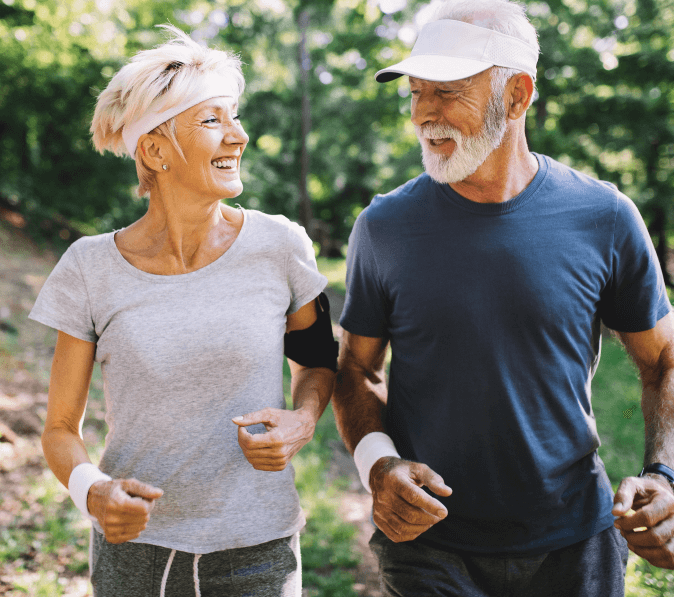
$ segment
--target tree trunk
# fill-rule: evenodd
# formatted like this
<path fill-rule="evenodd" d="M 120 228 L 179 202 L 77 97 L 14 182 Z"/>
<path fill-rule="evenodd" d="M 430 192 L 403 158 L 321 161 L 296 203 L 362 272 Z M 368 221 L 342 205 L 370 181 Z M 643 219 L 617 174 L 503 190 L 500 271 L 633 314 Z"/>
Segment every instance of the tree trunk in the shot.
<path fill-rule="evenodd" d="M 665 284 L 668 287 L 672 287 L 672 281 L 667 268 L 668 251 L 667 250 L 667 220 L 665 211 L 661 206 L 657 206 L 653 211 L 654 217 L 649 230 L 651 234 L 657 238 L 656 251 L 660 264 Z"/>
<path fill-rule="evenodd" d="M 656 195 L 652 201 L 651 211 L 653 214 L 653 219 L 649 227 L 650 234 L 658 240 L 655 248 L 660 264 L 665 284 L 668 287 L 672 287 L 672 281 L 667 268 L 667 215 L 665 207 L 661 203 L 662 199 Z M 659 139 L 651 140 L 651 146 L 647 162 L 647 185 L 652 188 L 657 188 L 657 182 L 656 178 L 657 170 L 657 164 L 659 156 L 660 143 Z"/>
<path fill-rule="evenodd" d="M 301 147 L 299 193 L 300 199 L 299 222 L 313 239 L 312 222 L 313 218 L 311 202 L 307 187 L 307 180 L 309 173 L 310 161 L 307 141 L 311 128 L 310 100 L 309 95 L 309 71 L 311 67 L 306 49 L 306 35 L 309 24 L 309 14 L 307 10 L 302 10 L 299 15 L 298 22 L 300 30 L 300 39 L 298 56 L 300 72 L 301 98 Z"/>

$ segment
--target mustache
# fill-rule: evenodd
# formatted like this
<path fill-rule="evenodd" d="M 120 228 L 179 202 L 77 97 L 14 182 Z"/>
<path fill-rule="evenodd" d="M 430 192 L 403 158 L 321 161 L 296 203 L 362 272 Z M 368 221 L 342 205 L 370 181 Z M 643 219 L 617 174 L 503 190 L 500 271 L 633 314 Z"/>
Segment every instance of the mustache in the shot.
<path fill-rule="evenodd" d="M 430 139 L 447 138 L 458 140 L 462 139 L 463 135 L 459 130 L 449 125 L 431 124 L 420 126 L 415 125 L 415 132 L 418 138 Z"/>

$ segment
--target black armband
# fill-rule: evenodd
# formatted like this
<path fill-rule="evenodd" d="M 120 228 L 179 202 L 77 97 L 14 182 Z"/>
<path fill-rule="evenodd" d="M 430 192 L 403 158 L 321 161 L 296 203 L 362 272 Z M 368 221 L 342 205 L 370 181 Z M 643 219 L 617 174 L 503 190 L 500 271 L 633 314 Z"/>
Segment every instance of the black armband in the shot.
<path fill-rule="evenodd" d="M 284 353 L 286 357 L 301 365 L 309 368 L 324 367 L 336 372 L 337 366 L 338 342 L 334 340 L 330 315 L 328 297 L 322 292 L 316 299 L 317 320 L 309 327 L 302 330 L 297 330 L 284 334 Z"/>

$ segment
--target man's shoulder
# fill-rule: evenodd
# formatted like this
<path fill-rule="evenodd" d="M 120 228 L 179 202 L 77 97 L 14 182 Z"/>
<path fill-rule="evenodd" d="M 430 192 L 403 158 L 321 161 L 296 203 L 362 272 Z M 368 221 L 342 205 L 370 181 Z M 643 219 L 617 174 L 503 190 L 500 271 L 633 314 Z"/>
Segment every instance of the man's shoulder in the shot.
<path fill-rule="evenodd" d="M 416 211 L 422 208 L 433 192 L 436 184 L 427 174 L 423 173 L 387 193 L 375 195 L 370 204 L 366 209 L 364 217 L 373 222 L 404 219 L 410 211 Z"/>
<path fill-rule="evenodd" d="M 541 156 L 548 164 L 548 184 L 585 199 L 590 198 L 596 201 L 608 201 L 615 202 L 619 197 L 629 201 L 629 199 L 619 191 L 615 184 L 599 179 L 588 173 L 579 170 L 545 155 Z"/>

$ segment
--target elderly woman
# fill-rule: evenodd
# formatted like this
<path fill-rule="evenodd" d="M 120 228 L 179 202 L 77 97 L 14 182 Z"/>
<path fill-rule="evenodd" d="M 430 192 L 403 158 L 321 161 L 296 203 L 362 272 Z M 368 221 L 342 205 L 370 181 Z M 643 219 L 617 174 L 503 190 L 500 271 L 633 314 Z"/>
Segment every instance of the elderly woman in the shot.
<path fill-rule="evenodd" d="M 82 511 L 93 520 L 91 555 L 92 583 L 97 597 L 192 595 L 300 595 L 301 577 L 298 533 L 304 522 L 289 460 L 310 440 L 331 393 L 336 352 L 322 290 L 327 280 L 317 271 L 312 245 L 304 230 L 285 218 L 233 207 L 220 202 L 241 194 L 240 163 L 248 138 L 238 118 L 238 101 L 244 85 L 239 59 L 228 53 L 202 47 L 173 27 L 167 44 L 140 53 L 116 74 L 99 97 L 91 127 L 96 148 L 134 157 L 140 181 L 139 194 L 150 194 L 147 214 L 125 229 L 76 241 L 62 257 L 41 292 L 30 317 L 58 330 L 49 391 L 49 405 L 42 446 L 49 465 Z M 99 469 L 91 463 L 80 433 L 94 361 L 102 365 L 109 431 Z M 292 375 L 293 410 L 286 410 L 281 380 L 284 344 Z M 265 433 L 252 433 L 249 426 L 264 423 Z"/>

